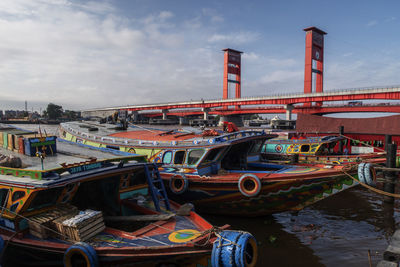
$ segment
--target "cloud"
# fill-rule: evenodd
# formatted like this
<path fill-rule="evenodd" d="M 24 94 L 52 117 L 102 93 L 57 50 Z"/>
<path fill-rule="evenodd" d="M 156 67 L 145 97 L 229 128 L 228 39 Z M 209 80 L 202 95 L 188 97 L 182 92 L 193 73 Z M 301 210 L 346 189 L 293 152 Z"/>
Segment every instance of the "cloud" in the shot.
<path fill-rule="evenodd" d="M 224 21 L 224 17 L 223 19 L 222 15 L 218 14 L 216 10 L 208 8 L 204 8 L 202 9 L 202 13 L 205 17 L 209 17 L 211 22 L 216 23 L 220 23 Z"/>
<path fill-rule="evenodd" d="M 372 20 L 373 21 L 369 21 L 367 24 L 367 27 L 371 27 L 374 26 L 378 24 L 378 21 L 376 20 Z"/>
<path fill-rule="evenodd" d="M 241 44 L 250 43 L 255 41 L 259 38 L 259 34 L 254 32 L 237 32 L 239 33 L 221 34 L 213 34 L 209 39 L 208 37 L 208 42 L 213 43 L 222 43 Z"/>

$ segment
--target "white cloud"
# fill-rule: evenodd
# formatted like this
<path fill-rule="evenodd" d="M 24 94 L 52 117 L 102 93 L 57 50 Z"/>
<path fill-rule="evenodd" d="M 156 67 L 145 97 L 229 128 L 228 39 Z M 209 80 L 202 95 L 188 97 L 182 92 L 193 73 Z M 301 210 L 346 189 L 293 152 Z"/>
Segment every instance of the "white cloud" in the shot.
<path fill-rule="evenodd" d="M 202 11 L 203 15 L 210 18 L 210 21 L 214 23 L 220 23 L 224 21 L 224 19 L 222 15 L 218 14 L 216 10 L 208 8 L 203 8 Z"/>
<path fill-rule="evenodd" d="M 378 21 L 376 20 L 371 20 L 373 21 L 369 21 L 367 24 L 368 27 L 370 27 L 374 26 L 378 24 Z"/>
<path fill-rule="evenodd" d="M 211 43 L 224 43 L 239 44 L 243 44 L 252 42 L 256 41 L 259 37 L 259 34 L 254 32 L 236 32 L 238 33 L 222 34 L 214 34 L 207 40 Z"/>

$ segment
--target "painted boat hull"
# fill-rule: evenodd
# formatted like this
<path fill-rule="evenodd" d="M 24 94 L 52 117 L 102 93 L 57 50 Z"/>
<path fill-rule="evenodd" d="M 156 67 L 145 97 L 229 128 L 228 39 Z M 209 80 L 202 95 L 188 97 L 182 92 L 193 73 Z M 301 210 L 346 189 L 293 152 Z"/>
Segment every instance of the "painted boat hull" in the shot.
<path fill-rule="evenodd" d="M 189 185 L 187 191 L 181 194 L 175 194 L 170 189 L 169 194 L 170 198 L 180 202 L 184 201 L 193 203 L 199 213 L 221 214 L 239 216 L 260 216 L 292 210 L 300 210 L 307 206 L 332 195 L 359 184 L 346 175 L 339 175 L 335 177 L 328 177 L 305 179 L 293 179 L 285 181 L 262 181 L 262 186 L 260 192 L 256 196 L 250 197 L 245 196 L 239 191 L 237 182 L 224 183 L 196 181 L 189 178 Z"/>

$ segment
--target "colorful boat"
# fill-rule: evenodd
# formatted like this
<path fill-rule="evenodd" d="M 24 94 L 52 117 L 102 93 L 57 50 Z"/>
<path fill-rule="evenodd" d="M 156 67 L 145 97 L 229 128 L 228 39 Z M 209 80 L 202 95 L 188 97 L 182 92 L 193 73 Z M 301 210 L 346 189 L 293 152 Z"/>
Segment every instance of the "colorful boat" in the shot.
<path fill-rule="evenodd" d="M 370 162 L 379 163 L 384 161 L 385 153 L 381 152 L 377 152 L 361 153 L 351 153 L 347 147 L 348 140 L 343 137 L 330 135 L 331 136 L 323 136 L 309 137 L 300 139 L 296 138 L 288 139 L 271 139 L 267 141 L 263 147 L 262 152 L 263 156 L 267 158 L 281 159 L 286 160 L 290 159 L 290 156 L 298 155 L 298 161 L 305 163 L 345 164 L 352 162 Z M 343 153 L 339 152 L 339 145 L 341 141 L 343 145 Z"/>
<path fill-rule="evenodd" d="M 192 205 L 181 205 L 169 200 L 155 164 L 144 162 L 145 157 L 137 155 L 123 156 L 114 154 L 110 159 L 110 152 L 90 149 L 83 145 L 71 144 L 67 142 L 57 142 L 58 155 L 35 157 L 21 156 L 25 165 L 17 168 L 0 167 L 0 245 L 1 255 L 5 255 L 7 265 L 20 266 L 21 262 L 40 265 L 89 266 L 171 266 L 228 266 L 220 264 L 232 261 L 239 266 L 254 266 L 257 259 L 257 246 L 254 238 L 247 232 L 225 230 L 228 226 L 214 227 L 192 210 Z"/>
<path fill-rule="evenodd" d="M 85 132 L 85 123 L 67 123 L 60 126 L 60 137 L 73 142 L 82 143 L 99 147 L 112 147 L 121 151 L 130 151 L 147 155 L 151 161 L 161 165 L 159 170 L 172 198 L 179 201 L 188 201 L 194 203 L 198 211 L 210 213 L 246 216 L 257 216 L 290 210 L 298 210 L 317 201 L 357 184 L 348 174 L 357 177 L 356 166 L 350 165 L 345 166 L 321 164 L 281 165 L 263 161 L 260 152 L 266 140 L 276 136 L 267 134 L 263 131 L 246 130 L 229 133 L 219 133 L 215 130 L 209 130 L 200 134 L 192 132 L 168 131 L 149 129 L 139 129 L 131 131 L 112 131 L 111 126 L 103 125 L 104 130 L 95 133 Z"/>

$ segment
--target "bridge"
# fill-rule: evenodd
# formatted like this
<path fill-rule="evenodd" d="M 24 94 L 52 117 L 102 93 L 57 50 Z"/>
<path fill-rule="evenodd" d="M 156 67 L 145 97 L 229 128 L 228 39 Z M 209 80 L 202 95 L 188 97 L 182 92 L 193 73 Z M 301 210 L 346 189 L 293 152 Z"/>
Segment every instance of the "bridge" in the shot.
<path fill-rule="evenodd" d="M 135 114 L 143 114 L 151 117 L 162 116 L 165 118 L 169 115 L 177 116 L 204 115 L 206 118 L 207 114 L 228 116 L 231 115 L 273 113 L 293 113 L 324 114 L 346 112 L 400 112 L 400 103 L 396 104 L 385 103 L 371 104 L 364 104 L 360 106 L 338 105 L 303 105 L 315 103 L 328 102 L 363 100 L 400 100 L 400 87 L 394 87 L 368 88 L 360 88 L 352 89 L 327 91 L 319 93 L 299 94 L 287 94 L 270 96 L 248 97 L 229 99 L 204 100 L 136 105 L 120 106 L 85 110 L 85 112 L 113 112 L 117 110 L 124 110 L 129 111 Z M 247 106 L 258 106 L 256 107 L 245 107 Z"/>
<path fill-rule="evenodd" d="M 130 112 L 134 118 L 139 115 L 150 117 L 161 116 L 166 120 L 168 115 L 182 117 L 194 115 L 203 115 L 203 119 L 208 119 L 208 115 L 235 116 L 246 114 L 279 113 L 286 113 L 286 119 L 291 120 L 291 113 L 324 114 L 346 112 L 400 112 L 400 103 L 396 104 L 383 103 L 362 105 L 330 104 L 333 102 L 373 100 L 400 100 L 400 86 L 392 86 L 368 88 L 359 88 L 340 90 L 323 91 L 323 65 L 324 37 L 326 33 L 315 27 L 305 28 L 306 34 L 306 53 L 304 77 L 304 93 L 294 93 L 268 96 L 248 97 L 241 97 L 241 52 L 233 49 L 224 49 L 223 99 L 189 101 L 123 106 L 84 110 L 82 114 L 87 115 L 96 114 L 106 116 L 118 111 L 123 110 Z M 229 98 L 229 83 L 235 83 L 235 98 Z M 315 80 L 315 92 L 312 92 L 313 86 Z"/>

